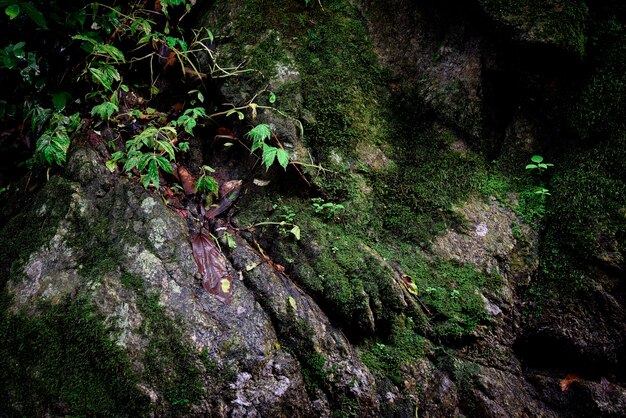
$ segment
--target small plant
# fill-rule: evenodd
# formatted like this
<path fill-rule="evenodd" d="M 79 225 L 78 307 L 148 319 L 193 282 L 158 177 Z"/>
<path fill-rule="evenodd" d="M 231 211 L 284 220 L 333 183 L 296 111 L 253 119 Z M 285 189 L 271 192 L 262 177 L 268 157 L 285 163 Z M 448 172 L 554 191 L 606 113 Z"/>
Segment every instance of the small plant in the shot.
<path fill-rule="evenodd" d="M 532 164 L 528 164 L 525 168 L 528 170 L 532 170 L 536 171 L 540 174 L 541 174 L 550 167 L 555 165 L 549 163 L 545 163 L 543 162 L 544 158 L 542 156 L 538 155 L 533 155 L 531 158 Z"/>
<path fill-rule="evenodd" d="M 206 194 L 207 198 L 212 195 L 217 196 L 219 187 L 217 181 L 207 173 L 212 173 L 216 171 L 209 166 L 205 165 L 201 167 L 201 175 L 196 182 L 194 188 L 196 193 L 200 192 Z"/>
<path fill-rule="evenodd" d="M 289 154 L 284 149 L 268 145 L 265 141 L 271 138 L 271 128 L 266 124 L 259 124 L 245 135 L 252 140 L 251 153 L 261 148 L 262 152 L 262 156 L 261 159 L 267 170 L 277 160 L 279 164 L 284 170 L 289 162 Z"/>
<path fill-rule="evenodd" d="M 527 165 L 525 168 L 528 170 L 535 171 L 540 175 L 550 167 L 555 166 L 552 164 L 543 162 L 544 158 L 539 155 L 533 155 L 531 158 L 532 163 Z M 550 195 L 549 190 L 542 186 L 537 189 L 534 193 L 543 197 Z"/>
<path fill-rule="evenodd" d="M 312 205 L 315 210 L 316 214 L 322 214 L 326 219 L 330 220 L 336 217 L 338 213 L 344 210 L 344 206 L 340 204 L 335 204 L 331 202 L 324 202 L 324 199 L 320 198 L 312 198 Z"/>

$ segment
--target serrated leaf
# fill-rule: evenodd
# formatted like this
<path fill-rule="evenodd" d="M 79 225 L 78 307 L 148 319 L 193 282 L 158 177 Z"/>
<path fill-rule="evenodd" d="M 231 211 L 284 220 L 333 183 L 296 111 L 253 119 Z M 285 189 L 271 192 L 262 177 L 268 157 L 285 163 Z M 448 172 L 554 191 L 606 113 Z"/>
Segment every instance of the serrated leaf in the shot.
<path fill-rule="evenodd" d="M 288 152 L 282 149 L 277 149 L 276 155 L 279 165 L 283 167 L 283 169 L 286 169 L 286 167 L 289 162 L 289 156 Z"/>
<path fill-rule="evenodd" d="M 270 146 L 263 143 L 262 162 L 266 167 L 267 171 L 271 165 L 272 165 L 276 157 L 277 152 L 278 148 Z"/>

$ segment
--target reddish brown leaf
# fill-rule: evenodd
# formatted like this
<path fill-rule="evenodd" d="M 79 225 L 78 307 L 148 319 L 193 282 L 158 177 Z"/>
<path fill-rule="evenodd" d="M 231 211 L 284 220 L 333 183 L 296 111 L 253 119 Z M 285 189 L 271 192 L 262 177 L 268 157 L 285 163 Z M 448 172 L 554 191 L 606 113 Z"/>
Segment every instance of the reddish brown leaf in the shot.
<path fill-rule="evenodd" d="M 196 179 L 186 168 L 181 165 L 178 168 L 178 175 L 182 184 L 184 190 L 187 195 L 195 194 L 195 189 L 194 187 Z"/>
<path fill-rule="evenodd" d="M 183 102 L 178 102 L 171 106 L 172 111 L 176 113 L 179 113 L 183 111 L 185 106 L 185 103 Z"/>
<path fill-rule="evenodd" d="M 193 237 L 192 242 L 193 255 L 203 279 L 203 286 L 206 291 L 215 296 L 221 301 L 227 304 L 232 303 L 232 296 L 231 291 L 232 279 L 228 272 L 225 259 L 212 239 L 205 234 L 199 233 Z"/>
<path fill-rule="evenodd" d="M 578 381 L 582 381 L 583 379 L 579 376 L 575 374 L 568 374 L 566 377 L 561 380 L 560 384 L 562 392 L 567 392 L 567 391 L 572 383 Z"/>
<path fill-rule="evenodd" d="M 205 218 L 210 219 L 214 218 L 219 215 L 223 213 L 231 207 L 237 198 L 239 194 L 241 188 L 242 182 L 241 180 L 231 180 L 221 185 L 219 192 L 221 199 L 216 207 L 213 207 L 210 211 L 205 214 Z"/>
<path fill-rule="evenodd" d="M 236 139 L 235 135 L 230 129 L 221 127 L 216 130 L 215 139 L 217 140 L 221 139 L 222 140 L 231 141 L 235 141 Z"/>

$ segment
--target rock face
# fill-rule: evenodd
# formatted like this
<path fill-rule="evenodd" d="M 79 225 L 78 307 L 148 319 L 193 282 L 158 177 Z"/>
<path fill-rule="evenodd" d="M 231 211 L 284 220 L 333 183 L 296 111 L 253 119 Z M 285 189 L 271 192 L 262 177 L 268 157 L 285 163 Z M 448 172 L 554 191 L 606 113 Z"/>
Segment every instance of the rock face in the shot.
<path fill-rule="evenodd" d="M 197 25 L 209 25 L 216 36 L 217 60 L 247 61 L 254 71 L 214 83 L 221 99 L 241 106 L 258 94 L 259 106 L 244 122 L 224 122 L 242 142 L 251 124 L 268 123 L 297 164 L 286 171 L 260 169 L 246 149 L 227 154 L 221 144 L 208 144 L 192 158 L 244 179 L 237 205 L 208 224 L 193 203 L 173 212 L 159 194 L 109 172 L 104 165 L 107 151 L 75 146 L 64 172 L 52 177 L 29 202 L 3 221 L 0 242 L 0 410 L 8 416 L 112 415 L 116 416 L 317 417 L 439 417 L 622 416 L 626 405 L 626 316 L 624 268 L 626 172 L 623 116 L 624 8 L 608 0 L 597 7 L 582 1 L 343 1 L 324 2 L 219 0 L 197 3 Z M 189 238 L 200 231 L 216 235 L 230 279 L 231 304 L 204 290 Z M 523 168 L 539 152 L 556 166 L 537 176 Z M 260 97 L 271 91 L 276 103 Z M 540 186 L 551 195 L 535 193 Z"/>

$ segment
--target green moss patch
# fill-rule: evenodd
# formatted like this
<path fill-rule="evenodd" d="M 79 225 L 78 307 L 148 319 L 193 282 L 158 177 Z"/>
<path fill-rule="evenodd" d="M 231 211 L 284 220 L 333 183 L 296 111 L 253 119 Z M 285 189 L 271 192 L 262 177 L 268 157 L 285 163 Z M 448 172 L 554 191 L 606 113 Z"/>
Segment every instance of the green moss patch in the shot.
<path fill-rule="evenodd" d="M 3 295 L 0 310 L 0 404 L 0 410 L 23 416 L 43 416 L 49 414 L 56 416 L 144 416 L 148 410 L 150 400 L 136 388 L 139 380 L 124 352 L 111 339 L 112 329 L 106 325 L 96 309 L 82 298 L 69 299 L 57 305 L 41 307 L 42 315 L 33 315 L 25 311 L 14 314 L 7 312 L 8 300 Z"/>
<path fill-rule="evenodd" d="M 586 38 L 584 32 L 588 9 L 584 1 L 580 0 L 556 1 L 534 0 L 480 0 L 481 4 L 490 15 L 499 21 L 517 28 L 527 31 L 530 37 L 539 41 L 548 42 L 575 52 L 584 56 Z"/>

